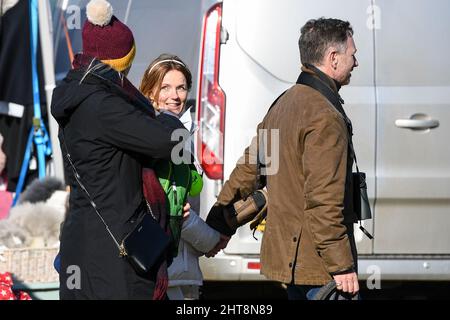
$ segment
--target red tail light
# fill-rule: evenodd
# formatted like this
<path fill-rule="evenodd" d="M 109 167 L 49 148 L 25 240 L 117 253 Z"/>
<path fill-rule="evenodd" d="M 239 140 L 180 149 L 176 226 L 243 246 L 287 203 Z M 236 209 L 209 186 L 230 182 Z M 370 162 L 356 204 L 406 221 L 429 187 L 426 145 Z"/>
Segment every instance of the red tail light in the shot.
<path fill-rule="evenodd" d="M 254 270 L 260 270 L 260 262 L 248 262 L 247 265 L 247 269 Z"/>
<path fill-rule="evenodd" d="M 223 137 L 224 131 L 225 101 L 225 95 L 218 82 L 218 77 L 220 50 L 221 24 L 222 12 L 222 4 L 218 3 L 209 9 L 206 14 L 204 19 L 200 60 L 200 81 L 198 95 L 198 120 L 199 128 L 198 145 L 198 157 L 205 173 L 210 179 L 223 180 L 223 153 L 224 141 Z"/>

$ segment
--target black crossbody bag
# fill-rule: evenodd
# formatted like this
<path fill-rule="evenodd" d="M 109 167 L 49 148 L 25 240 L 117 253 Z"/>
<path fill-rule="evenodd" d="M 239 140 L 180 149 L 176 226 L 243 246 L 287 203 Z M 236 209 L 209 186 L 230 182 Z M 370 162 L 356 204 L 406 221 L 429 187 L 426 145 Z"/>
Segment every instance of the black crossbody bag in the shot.
<path fill-rule="evenodd" d="M 119 257 L 124 258 L 130 263 L 137 273 L 142 274 L 147 274 L 160 264 L 165 257 L 165 253 L 170 243 L 170 237 L 166 234 L 157 221 L 148 202 L 146 201 L 147 210 L 133 221 L 135 225 L 131 231 L 119 242 L 113 234 L 100 213 L 97 209 L 97 206 L 81 181 L 81 178 L 76 169 L 67 148 L 63 131 L 61 130 L 62 135 L 64 140 L 63 143 L 66 150 L 66 158 L 71 166 L 75 178 L 77 182 L 86 195 L 99 218 L 105 226 L 106 230 L 114 242 L 118 249 L 119 253 Z"/>

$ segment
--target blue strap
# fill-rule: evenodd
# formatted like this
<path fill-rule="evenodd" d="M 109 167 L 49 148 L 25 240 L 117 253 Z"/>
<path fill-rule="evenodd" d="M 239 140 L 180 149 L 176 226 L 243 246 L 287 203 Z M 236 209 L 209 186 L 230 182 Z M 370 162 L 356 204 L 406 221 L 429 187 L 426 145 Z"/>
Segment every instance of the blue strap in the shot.
<path fill-rule="evenodd" d="M 24 157 L 21 168 L 19 179 L 16 188 L 15 194 L 12 205 L 14 207 L 16 204 L 18 200 L 24 184 L 26 174 L 28 170 L 31 153 L 32 141 L 34 128 L 31 128 L 31 129 L 28 136 L 26 148 Z"/>
<path fill-rule="evenodd" d="M 31 39 L 30 37 L 31 45 L 31 58 L 32 78 L 33 90 L 34 112 L 34 117 L 40 119 L 42 118 L 41 114 L 40 103 L 39 87 L 37 71 L 37 51 L 38 29 L 38 13 L 37 0 L 30 0 L 30 17 Z"/>
<path fill-rule="evenodd" d="M 38 30 L 38 4 L 37 0 L 30 0 L 30 16 L 31 38 L 31 57 L 32 77 L 33 91 L 34 113 L 33 125 L 34 127 L 34 142 L 37 148 L 38 166 L 39 179 L 42 179 L 45 175 L 45 155 L 50 155 L 51 151 L 50 140 L 46 129 L 42 120 L 39 88 L 39 84 L 37 68 L 37 52 Z"/>
<path fill-rule="evenodd" d="M 33 125 L 34 127 L 34 142 L 37 148 L 39 174 L 39 178 L 42 179 L 45 175 L 45 157 L 51 154 L 52 150 L 48 133 L 42 119 L 41 110 L 37 64 L 38 18 L 38 0 L 30 0 L 30 16 L 31 38 L 31 56 L 33 91 L 34 113 Z"/>
<path fill-rule="evenodd" d="M 13 202 L 13 206 L 17 203 L 28 171 L 33 141 L 35 145 L 38 159 L 38 170 L 39 178 L 41 179 L 45 177 L 45 157 L 52 153 L 51 142 L 47 131 L 42 119 L 40 98 L 39 89 L 39 83 L 37 67 L 37 52 L 38 30 L 38 5 L 37 0 L 29 0 L 30 8 L 30 29 L 31 65 L 32 79 L 33 97 L 34 113 L 33 124 L 29 134 L 18 183 L 16 187 L 16 193 Z"/>

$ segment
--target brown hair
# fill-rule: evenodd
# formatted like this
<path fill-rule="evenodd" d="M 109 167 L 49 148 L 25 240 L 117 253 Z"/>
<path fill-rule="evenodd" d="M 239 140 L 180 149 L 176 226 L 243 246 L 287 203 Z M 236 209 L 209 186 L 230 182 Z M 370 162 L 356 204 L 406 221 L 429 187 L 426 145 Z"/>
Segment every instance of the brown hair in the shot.
<path fill-rule="evenodd" d="M 147 68 L 141 81 L 140 87 L 139 89 L 143 95 L 150 99 L 153 91 L 156 94 L 151 98 L 155 101 L 158 101 L 162 83 L 164 77 L 169 71 L 174 70 L 180 71 L 184 75 L 186 79 L 187 86 L 188 92 L 191 88 L 192 84 L 192 76 L 190 71 L 182 60 L 178 57 L 174 55 L 166 54 L 161 54 L 160 56 L 151 62 Z"/>

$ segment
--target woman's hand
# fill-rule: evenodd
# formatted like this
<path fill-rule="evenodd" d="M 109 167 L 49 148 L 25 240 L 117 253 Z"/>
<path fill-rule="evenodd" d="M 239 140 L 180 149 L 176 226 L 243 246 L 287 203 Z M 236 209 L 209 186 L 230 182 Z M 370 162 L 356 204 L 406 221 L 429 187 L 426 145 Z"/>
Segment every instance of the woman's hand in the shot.
<path fill-rule="evenodd" d="M 0 134 L 0 174 L 2 173 L 6 165 L 6 155 L 2 150 L 3 137 Z"/>
<path fill-rule="evenodd" d="M 219 242 L 217 243 L 215 247 L 205 254 L 206 257 L 211 258 L 209 257 L 214 257 L 218 252 L 226 247 L 230 239 L 230 237 L 222 234 L 221 233 Z"/>
<path fill-rule="evenodd" d="M 190 209 L 191 207 L 189 203 L 186 203 L 184 207 L 183 208 L 183 221 L 184 221 L 188 218 L 190 213 Z"/>

